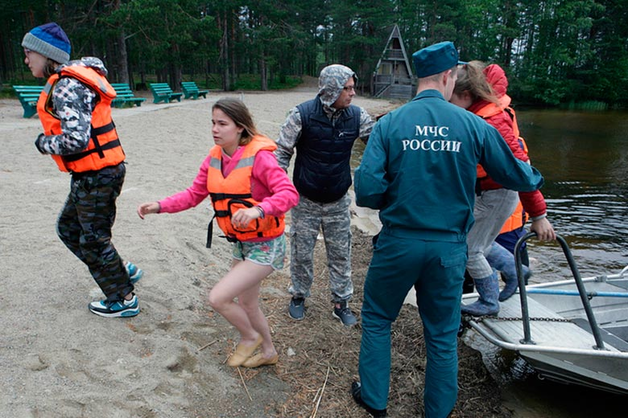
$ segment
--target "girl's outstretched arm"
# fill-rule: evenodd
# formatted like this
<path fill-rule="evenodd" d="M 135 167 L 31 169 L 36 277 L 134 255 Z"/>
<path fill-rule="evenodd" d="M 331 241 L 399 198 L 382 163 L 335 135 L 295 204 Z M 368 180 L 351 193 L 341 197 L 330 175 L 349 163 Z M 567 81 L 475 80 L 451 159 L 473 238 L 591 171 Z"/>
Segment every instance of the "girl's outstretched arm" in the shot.
<path fill-rule="evenodd" d="M 159 213 L 160 211 L 160 204 L 157 202 L 147 202 L 140 204 L 137 209 L 137 212 L 140 218 L 144 219 L 145 215 L 155 213 Z"/>

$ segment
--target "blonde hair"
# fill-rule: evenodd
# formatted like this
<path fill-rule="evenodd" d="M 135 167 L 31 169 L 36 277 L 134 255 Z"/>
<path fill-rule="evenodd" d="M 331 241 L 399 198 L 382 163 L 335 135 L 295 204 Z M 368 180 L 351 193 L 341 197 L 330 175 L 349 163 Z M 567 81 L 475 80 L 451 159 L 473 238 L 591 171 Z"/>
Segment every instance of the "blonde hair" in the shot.
<path fill-rule="evenodd" d="M 252 115 L 244 103 L 240 100 L 233 98 L 221 98 L 212 107 L 212 111 L 218 109 L 224 112 L 228 117 L 232 119 L 237 126 L 244 129 L 239 141 L 239 145 L 246 145 L 251 142 L 252 138 L 259 133 L 253 121 Z"/>
<path fill-rule="evenodd" d="M 474 102 L 478 100 L 485 100 L 494 103 L 500 103 L 494 91 L 488 82 L 483 71 L 486 67 L 486 64 L 480 61 L 474 60 L 458 68 L 458 77 L 453 92 L 455 94 L 460 95 L 466 91 L 470 94 Z"/>

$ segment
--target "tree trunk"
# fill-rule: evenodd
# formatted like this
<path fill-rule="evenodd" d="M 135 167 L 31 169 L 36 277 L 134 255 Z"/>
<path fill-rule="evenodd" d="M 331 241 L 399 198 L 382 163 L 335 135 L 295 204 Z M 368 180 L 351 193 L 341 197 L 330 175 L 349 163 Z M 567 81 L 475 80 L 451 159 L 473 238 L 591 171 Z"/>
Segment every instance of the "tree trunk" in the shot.
<path fill-rule="evenodd" d="M 9 43 L 5 41 L 3 33 L 0 33 L 0 85 L 2 85 L 5 78 L 9 78 L 9 72 L 13 73 L 15 69 L 14 70 L 13 65 L 10 69 L 8 61 L 13 55 Z M 8 48 L 4 47 L 8 44 Z"/>
<path fill-rule="evenodd" d="M 119 62 L 119 74 L 118 74 L 120 82 L 130 84 L 130 76 L 128 62 L 128 56 L 126 44 L 126 39 L 125 32 L 122 30 L 118 38 Z M 130 87 L 133 88 L 133 86 Z"/>
<path fill-rule="evenodd" d="M 260 71 L 260 79 L 261 83 L 260 88 L 263 92 L 268 90 L 268 78 L 266 61 L 264 57 L 261 57 L 259 61 Z"/>
<path fill-rule="evenodd" d="M 228 25 L 227 23 L 226 12 L 222 19 L 218 18 L 219 22 L 219 25 L 222 24 L 222 36 L 220 42 L 220 64 L 222 76 L 222 87 L 223 91 L 228 91 L 230 86 L 229 67 L 229 48 Z"/>
<path fill-rule="evenodd" d="M 229 90 L 234 90 L 237 79 L 238 74 L 236 66 L 235 48 L 230 48 L 227 50 L 229 57 L 229 63 L 230 79 Z M 231 29 L 230 39 L 235 40 L 236 38 L 236 26 L 235 17 L 231 17 L 229 25 Z"/>
<path fill-rule="evenodd" d="M 177 63 L 172 63 L 169 65 L 169 69 L 170 87 L 175 91 L 180 90 L 180 86 L 182 78 L 182 74 L 181 65 Z"/>
<path fill-rule="evenodd" d="M 146 73 L 145 66 L 142 62 L 140 70 L 140 84 L 141 85 L 135 87 L 140 87 L 144 90 L 148 90 L 148 88 L 146 78 Z"/>

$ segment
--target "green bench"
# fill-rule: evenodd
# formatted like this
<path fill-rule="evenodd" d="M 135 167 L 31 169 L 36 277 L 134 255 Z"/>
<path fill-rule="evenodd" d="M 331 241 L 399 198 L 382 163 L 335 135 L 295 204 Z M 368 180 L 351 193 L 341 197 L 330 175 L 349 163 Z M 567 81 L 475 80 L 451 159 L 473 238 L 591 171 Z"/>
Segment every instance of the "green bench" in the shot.
<path fill-rule="evenodd" d="M 173 100 L 181 101 L 181 97 L 184 93 L 174 93 L 173 91 L 167 83 L 151 83 L 150 86 L 154 99 L 154 103 L 158 103 L 162 101 L 168 103 Z"/>
<path fill-rule="evenodd" d="M 24 118 L 29 118 L 37 113 L 37 102 L 41 93 L 43 90 L 43 86 L 33 86 L 15 85 L 12 86 L 15 91 L 18 98 L 24 110 L 23 115 Z"/>
<path fill-rule="evenodd" d="M 188 98 L 197 99 L 201 95 L 204 99 L 208 93 L 208 90 L 199 90 L 199 89 L 195 82 L 181 82 L 182 90 L 185 99 L 190 99 Z"/>
<path fill-rule="evenodd" d="M 140 106 L 147 99 L 143 98 L 136 97 L 128 84 L 124 83 L 110 83 L 116 92 L 116 98 L 112 101 L 111 105 L 117 108 L 121 108 L 128 104 L 132 106 Z"/>

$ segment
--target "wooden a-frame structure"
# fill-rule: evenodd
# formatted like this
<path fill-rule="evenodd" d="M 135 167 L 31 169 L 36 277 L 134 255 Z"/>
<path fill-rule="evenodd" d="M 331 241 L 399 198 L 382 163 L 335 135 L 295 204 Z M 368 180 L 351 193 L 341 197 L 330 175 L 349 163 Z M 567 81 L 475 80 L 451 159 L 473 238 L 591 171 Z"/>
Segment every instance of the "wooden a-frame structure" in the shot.
<path fill-rule="evenodd" d="M 371 87 L 371 91 L 374 97 L 385 98 L 411 99 L 414 95 L 416 90 L 416 83 L 400 32 L 398 25 L 394 25 L 386 45 L 372 77 Z"/>

